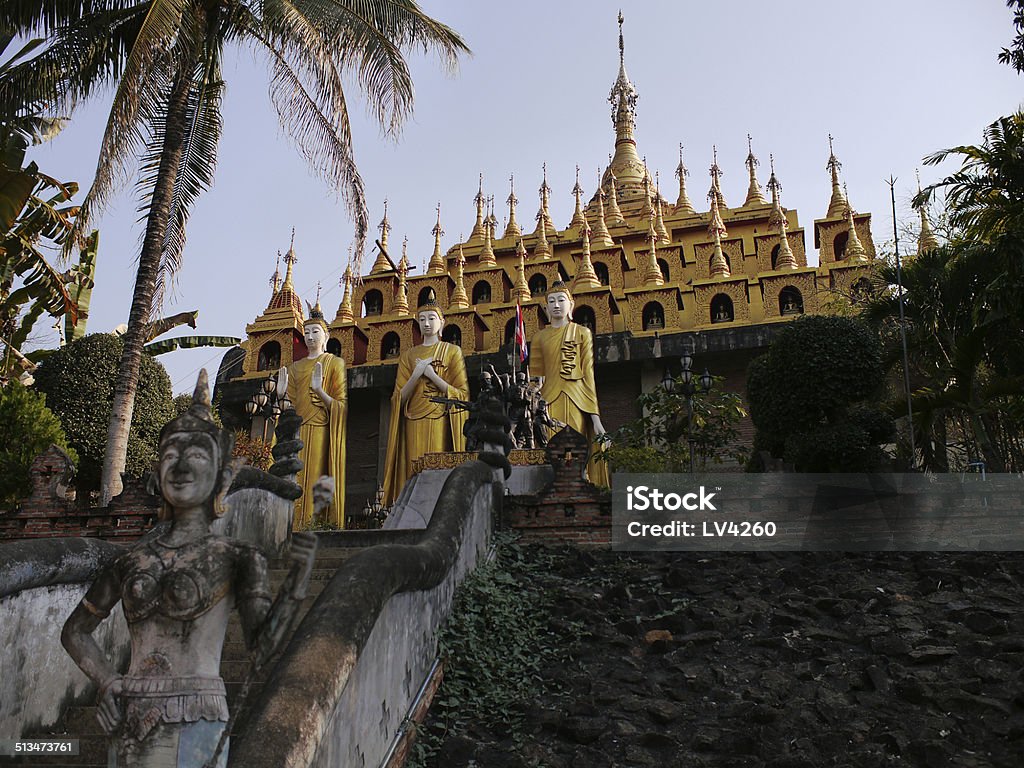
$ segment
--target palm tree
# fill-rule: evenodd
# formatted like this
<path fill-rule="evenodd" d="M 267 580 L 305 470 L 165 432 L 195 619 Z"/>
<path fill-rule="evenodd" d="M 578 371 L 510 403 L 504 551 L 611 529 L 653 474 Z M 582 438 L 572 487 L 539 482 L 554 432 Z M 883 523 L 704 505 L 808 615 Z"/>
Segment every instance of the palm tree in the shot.
<path fill-rule="evenodd" d="M 0 29 L 47 34 L 51 42 L 32 70 L 23 71 L 25 94 L 44 94 L 65 107 L 91 94 L 102 81 L 117 83 L 92 187 L 83 202 L 76 226 L 82 233 L 133 164 L 141 157 L 140 187 L 146 223 L 109 430 L 101 497 L 105 503 L 119 486 L 146 328 L 154 305 L 181 263 L 187 218 L 197 196 L 211 184 L 221 130 L 222 58 L 226 43 L 245 44 L 265 54 L 271 66 L 270 97 L 282 124 L 312 167 L 339 191 L 355 221 L 356 253 L 361 255 L 368 225 L 363 186 L 353 157 L 347 98 L 341 80 L 341 72 L 352 70 L 375 116 L 386 132 L 394 136 L 412 108 L 413 87 L 403 52 L 415 47 L 436 52 L 450 69 L 467 46 L 453 30 L 425 15 L 413 0 L 218 0 L 7 0 L 0 11 Z"/>

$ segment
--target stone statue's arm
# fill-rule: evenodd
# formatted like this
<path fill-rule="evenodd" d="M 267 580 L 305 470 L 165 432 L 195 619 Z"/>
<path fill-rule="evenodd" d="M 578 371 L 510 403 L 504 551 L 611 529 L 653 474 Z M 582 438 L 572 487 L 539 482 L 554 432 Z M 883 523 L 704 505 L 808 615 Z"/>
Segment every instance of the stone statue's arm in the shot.
<path fill-rule="evenodd" d="M 451 381 L 443 379 L 432 367 L 427 367 L 424 371 L 424 375 L 434 383 L 439 389 L 455 399 L 468 399 L 469 395 L 468 377 L 466 371 L 464 357 L 457 347 L 451 355 L 451 363 L 447 370 Z"/>
<path fill-rule="evenodd" d="M 264 608 L 262 620 L 251 635 L 247 634 L 247 641 L 253 649 L 254 666 L 258 670 L 273 656 L 289 633 L 298 617 L 301 605 L 307 594 L 318 545 L 317 535 L 306 532 L 294 532 L 291 539 L 290 557 L 292 561 L 291 568 L 269 611 Z M 266 562 L 264 557 L 263 562 L 264 579 L 266 572 Z"/>
<path fill-rule="evenodd" d="M 99 706 L 97 715 L 101 725 L 108 734 L 115 732 L 121 720 L 120 709 L 115 697 L 121 692 L 121 676 L 111 664 L 92 636 L 93 632 L 108 615 L 120 599 L 118 579 L 115 569 L 111 566 L 103 570 L 65 623 L 61 635 L 61 643 L 74 661 L 99 688 Z"/>
<path fill-rule="evenodd" d="M 328 394 L 323 388 L 324 378 L 324 374 L 323 367 L 321 362 L 316 362 L 311 375 L 310 389 L 320 397 L 325 407 L 329 410 L 335 401 L 335 398 Z"/>
<path fill-rule="evenodd" d="M 283 398 L 287 392 L 288 388 L 288 374 L 287 367 L 283 366 L 278 371 L 276 394 L 278 398 Z"/>

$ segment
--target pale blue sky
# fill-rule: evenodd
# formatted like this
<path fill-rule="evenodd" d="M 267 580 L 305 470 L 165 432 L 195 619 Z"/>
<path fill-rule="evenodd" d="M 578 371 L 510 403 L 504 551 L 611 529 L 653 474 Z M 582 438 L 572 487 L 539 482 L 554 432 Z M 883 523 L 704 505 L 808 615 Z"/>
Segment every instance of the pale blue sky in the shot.
<path fill-rule="evenodd" d="M 774 154 L 785 207 L 796 208 L 809 236 L 814 219 L 823 216 L 829 199 L 827 134 L 832 133 L 854 209 L 872 213 L 875 243 L 891 239 L 888 175 L 897 175 L 897 203 L 905 208 L 922 156 L 941 148 L 980 141 L 983 126 L 1019 107 L 1024 80 L 996 61 L 997 51 L 1012 38 L 1011 14 L 1002 0 L 863 0 L 858 5 L 803 1 L 695 3 L 677 1 L 624 3 L 626 67 L 639 93 L 636 138 L 652 172 L 660 171 L 664 196 L 675 199 L 678 143 L 684 143 L 691 197 L 700 210 L 708 187 L 712 145 L 717 144 L 727 203 L 741 203 L 746 189 L 746 134 L 751 133 L 762 185 L 767 181 L 769 152 Z M 356 160 L 364 177 L 373 225 L 381 219 L 383 198 L 388 198 L 393 244 L 408 234 L 410 259 L 420 270 L 432 251 L 435 205 L 441 202 L 445 249 L 473 226 L 478 173 L 483 173 L 485 193 L 496 197 L 498 221 L 504 220 L 509 175 L 515 173 L 519 222 L 533 224 L 543 161 L 548 165 L 552 216 L 563 228 L 572 216 L 575 164 L 588 197 L 614 143 L 607 97 L 618 67 L 616 3 L 594 0 L 501 3 L 429 0 L 423 8 L 461 33 L 472 50 L 454 78 L 445 76 L 434 58 L 413 55 L 416 109 L 397 143 L 384 141 L 352 92 Z M 279 129 L 267 96 L 265 64 L 248 51 L 233 51 L 226 66 L 225 127 L 215 185 L 195 206 L 178 287 L 163 313 L 200 309 L 200 333 L 240 336 L 266 305 L 277 250 L 287 250 L 291 228 L 296 228 L 296 286 L 311 301 L 320 280 L 327 317 L 336 311 L 352 225 L 343 207 L 321 181 L 308 174 L 304 162 Z M 89 330 L 106 331 L 127 320 L 140 232 L 134 194 L 128 188 L 97 222 L 102 234 Z M 89 184 L 108 103 L 98 101 L 80 112 L 58 140 L 31 155 L 48 174 Z M 215 372 L 223 350 L 199 349 L 162 356 L 177 392 L 190 390 L 199 366 Z M 939 176 L 937 169 L 920 167 L 925 184 Z"/>

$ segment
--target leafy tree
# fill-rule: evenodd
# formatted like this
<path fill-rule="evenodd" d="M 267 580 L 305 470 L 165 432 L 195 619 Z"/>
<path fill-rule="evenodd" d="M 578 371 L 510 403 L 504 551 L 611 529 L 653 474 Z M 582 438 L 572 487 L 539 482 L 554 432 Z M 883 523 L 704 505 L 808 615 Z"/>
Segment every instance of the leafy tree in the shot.
<path fill-rule="evenodd" d="M 110 196 L 126 169 L 141 160 L 141 206 L 146 225 L 109 428 L 102 497 L 109 498 L 123 466 L 147 323 L 166 285 L 181 264 L 187 219 L 194 202 L 212 181 L 221 129 L 221 101 L 225 85 L 220 67 L 226 42 L 246 43 L 267 56 L 272 72 L 269 94 L 283 125 L 314 169 L 339 191 L 355 219 L 357 254 L 361 254 L 368 221 L 362 182 L 354 162 L 347 99 L 340 73 L 351 71 L 385 132 L 395 134 L 412 107 L 413 88 L 403 49 L 435 50 L 450 67 L 467 47 L 455 32 L 424 14 L 413 0 L 239 0 L 227 4 L 194 0 L 149 0 L 127 5 L 119 0 L 90 0 L 86 7 L 63 0 L 9 0 L 0 13 L 0 28 L 49 35 L 50 45 L 34 66 L 20 69 L 24 92 L 46 94 L 57 104 L 69 105 L 105 82 L 117 84 L 93 185 L 84 201 L 77 226 L 80 232 Z M 76 64 L 66 76 L 69 53 Z"/>
<path fill-rule="evenodd" d="M 677 381 L 671 393 L 661 385 L 643 394 L 637 399 L 643 415 L 603 437 L 604 449 L 601 455 L 613 472 L 635 472 L 676 473 L 689 471 L 691 447 L 695 452 L 695 463 L 703 470 L 708 463 L 719 464 L 729 460 L 743 462 L 746 453 L 737 443 L 739 435 L 737 425 L 747 415 L 739 395 L 720 389 L 720 379 L 716 379 L 716 384 L 708 394 L 699 392 L 693 396 L 693 435 L 688 435 L 688 404 Z"/>
<path fill-rule="evenodd" d="M 753 362 L 748 370 L 747 392 L 752 420 L 756 428 L 755 450 L 763 450 L 804 472 L 867 471 L 882 467 L 884 455 L 879 445 L 894 438 L 894 421 L 878 407 L 878 399 L 885 383 L 880 343 L 870 327 L 862 321 L 848 317 L 804 316 L 787 325 L 775 338 L 766 354 Z"/>
<path fill-rule="evenodd" d="M 122 340 L 110 334 L 90 334 L 55 351 L 43 360 L 35 374 L 35 387 L 47 395 L 47 402 L 60 419 L 70 444 L 78 453 L 80 460 L 78 483 L 80 491 L 91 492 L 99 487 L 115 380 L 122 351 Z M 175 416 L 170 380 L 161 363 L 145 355 L 140 370 L 140 389 L 129 438 L 126 472 L 140 477 L 151 465 L 155 458 L 159 433 L 165 423 Z"/>
<path fill-rule="evenodd" d="M 1014 11 L 1014 25 L 1016 34 L 1010 48 L 1003 48 L 998 56 L 998 62 L 1012 66 L 1019 73 L 1024 74 L 1024 0 L 1007 0 L 1006 5 Z"/>
<path fill-rule="evenodd" d="M 0 433 L 5 437 L 0 446 L 0 504 L 8 505 L 26 497 L 31 490 L 29 470 L 34 459 L 51 445 L 56 445 L 66 451 L 73 461 L 77 461 L 77 454 L 69 445 L 59 420 L 46 405 L 46 396 L 26 388 L 15 382 L 0 389 Z"/>

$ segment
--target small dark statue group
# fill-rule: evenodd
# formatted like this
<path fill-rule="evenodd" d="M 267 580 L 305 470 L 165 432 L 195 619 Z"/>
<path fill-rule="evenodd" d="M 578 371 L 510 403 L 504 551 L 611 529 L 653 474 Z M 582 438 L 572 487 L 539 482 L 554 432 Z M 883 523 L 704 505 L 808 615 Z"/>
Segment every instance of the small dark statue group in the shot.
<path fill-rule="evenodd" d="M 467 451 L 479 451 L 482 446 L 482 434 L 486 428 L 486 419 L 482 416 L 488 410 L 504 414 L 509 422 L 507 429 L 512 449 L 525 449 L 546 448 L 550 435 L 567 425 L 555 419 L 549 414 L 547 402 L 541 397 L 539 379 L 529 380 L 526 372 L 520 371 L 514 374 L 504 373 L 498 374 L 492 366 L 482 372 L 480 391 L 473 402 L 450 401 L 442 398 L 436 398 L 440 402 L 467 410 L 469 415 L 464 428 Z"/>
<path fill-rule="evenodd" d="M 99 575 L 65 624 L 61 640 L 68 652 L 99 689 L 98 719 L 113 741 L 108 765 L 177 768 L 226 765 L 229 716 L 224 683 L 220 675 L 220 659 L 231 610 L 237 608 L 255 669 L 267 661 L 286 636 L 306 593 L 317 546 L 316 536 L 306 533 L 291 534 L 291 570 L 275 600 L 271 596 L 266 556 L 253 544 L 211 533 L 211 523 L 224 513 L 223 502 L 237 468 L 232 459 L 233 435 L 213 423 L 206 372 L 202 371 L 190 409 L 162 428 L 155 478 L 164 502 L 163 516 L 171 525 L 159 526 Z M 131 660 L 126 673 L 116 671 L 94 639 L 92 634 L 120 601 L 131 637 Z"/>

